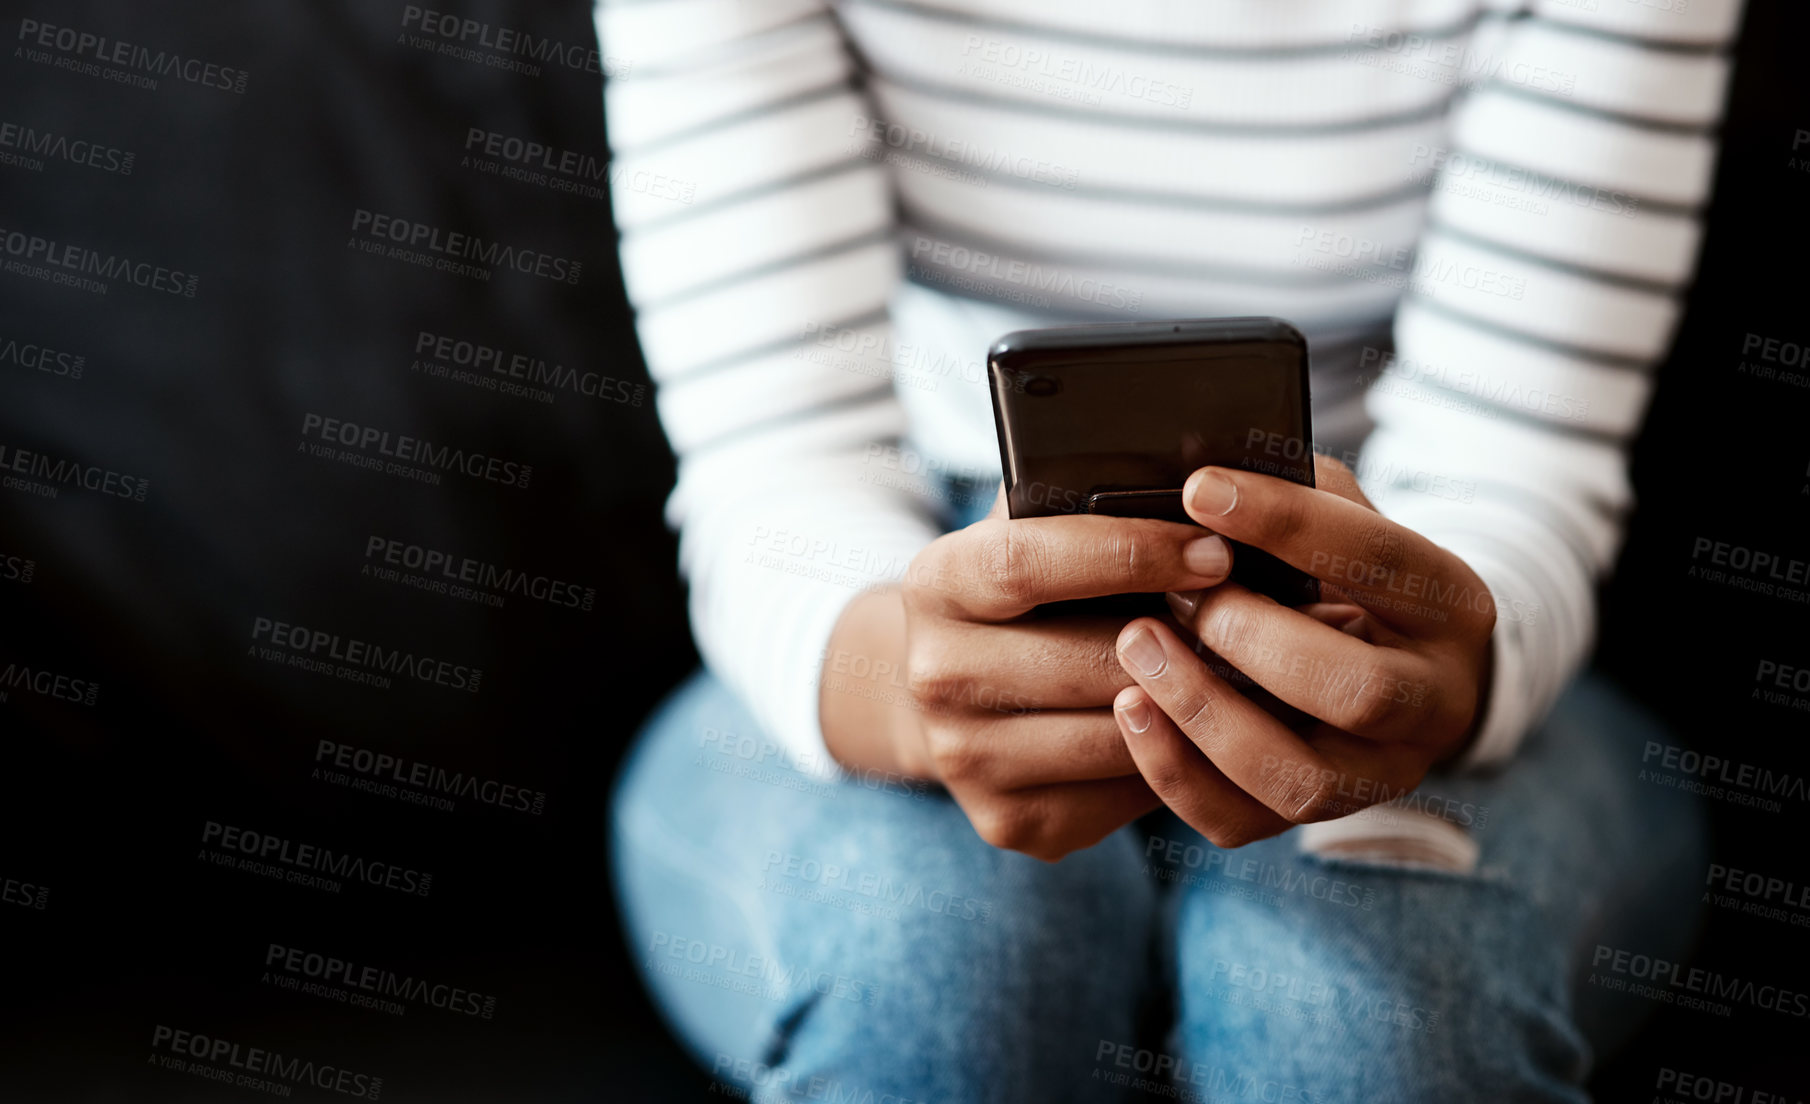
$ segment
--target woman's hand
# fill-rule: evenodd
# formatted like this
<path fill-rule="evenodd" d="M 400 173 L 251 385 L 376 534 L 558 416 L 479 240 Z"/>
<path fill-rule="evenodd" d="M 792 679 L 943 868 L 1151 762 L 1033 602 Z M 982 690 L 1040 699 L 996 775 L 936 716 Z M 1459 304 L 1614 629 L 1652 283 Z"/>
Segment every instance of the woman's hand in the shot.
<path fill-rule="evenodd" d="M 1263 474 L 1204 467 L 1191 476 L 1183 492 L 1190 517 L 1218 533 L 1267 551 L 1322 581 L 1323 603 L 1296 611 L 1233 583 L 1169 598 L 1179 622 L 1244 675 L 1309 718 L 1298 733 L 1226 682 L 1159 618 L 1141 618 L 1124 627 L 1116 643 L 1123 668 L 1137 683 L 1116 698 L 1115 715 L 1143 779 L 1177 814 L 1216 844 L 1233 847 L 1281 832 L 1294 824 L 1340 817 L 1411 791 L 1433 765 L 1462 752 L 1480 717 L 1489 678 L 1495 603 L 1484 582 L 1458 557 L 1376 512 L 1343 465 L 1320 457 L 1316 490 Z"/>
<path fill-rule="evenodd" d="M 839 622 L 824 662 L 821 710 L 826 742 L 840 763 L 853 768 L 880 766 L 943 784 L 987 842 L 1050 861 L 1087 846 L 1157 805 L 1114 722 L 1110 703 L 1131 682 L 1114 653 L 1123 617 L 1025 617 L 1037 606 L 1056 601 L 1131 593 L 1199 590 L 1223 582 L 1231 562 L 1225 540 L 1192 526 L 1152 520 L 1083 516 L 1006 520 L 1001 502 L 989 518 L 932 542 L 913 560 L 900 588 L 857 598 Z M 875 705 L 884 696 L 835 671 L 899 671 L 893 708 Z"/>

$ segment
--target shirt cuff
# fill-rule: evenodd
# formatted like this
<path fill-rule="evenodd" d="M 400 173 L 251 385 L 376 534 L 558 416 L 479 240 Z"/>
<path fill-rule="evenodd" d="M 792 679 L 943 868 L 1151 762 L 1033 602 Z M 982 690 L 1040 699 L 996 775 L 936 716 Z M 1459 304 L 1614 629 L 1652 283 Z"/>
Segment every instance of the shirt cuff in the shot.
<path fill-rule="evenodd" d="M 1533 701 L 1526 684 L 1526 664 L 1518 624 L 1499 620 L 1491 637 L 1493 663 L 1486 712 L 1470 745 L 1453 763 L 1457 770 L 1494 769 L 1512 758 L 1533 721 Z"/>

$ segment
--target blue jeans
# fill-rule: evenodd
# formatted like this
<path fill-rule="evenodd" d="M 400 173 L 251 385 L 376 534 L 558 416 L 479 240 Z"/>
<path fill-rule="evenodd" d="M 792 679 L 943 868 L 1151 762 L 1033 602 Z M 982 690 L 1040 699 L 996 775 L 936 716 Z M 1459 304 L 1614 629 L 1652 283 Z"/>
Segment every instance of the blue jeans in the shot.
<path fill-rule="evenodd" d="M 619 780 L 613 804 L 615 879 L 633 955 L 671 1025 L 714 1076 L 763 1100 L 1026 1101 L 1182 1099 L 1287 1101 L 1580 1100 L 1593 1055 L 1626 1036 L 1645 1003 L 1587 983 L 1599 946 L 1678 960 L 1689 947 L 1705 863 L 1700 814 L 1688 796 L 1638 780 L 1644 740 L 1666 738 L 1656 723 L 1595 678 L 1580 679 L 1507 769 L 1490 777 L 1437 777 L 1422 786 L 1470 827 L 1482 853 L 1476 872 L 1460 876 L 1329 861 L 1298 852 L 1290 835 L 1222 852 L 1165 812 L 1052 865 L 987 846 L 941 790 L 878 774 L 823 784 L 788 768 L 733 695 L 703 672 L 684 685 L 649 722 Z"/>
<path fill-rule="evenodd" d="M 622 770 L 612 802 L 614 875 L 632 955 L 669 1023 L 725 1090 L 761 1101 L 1270 1101 L 1581 1101 L 1593 1059 L 1625 1040 L 1652 1003 L 1610 989 L 1619 979 L 1591 972 L 1605 948 L 1678 961 L 1693 939 L 1707 857 L 1696 799 L 1641 779 L 1644 742 L 1668 740 L 1662 726 L 1596 677 L 1580 678 L 1507 768 L 1488 776 L 1433 776 L 1417 792 L 1480 845 L 1478 867 L 1463 875 L 1324 859 L 1298 850 L 1295 832 L 1226 852 L 1169 814 L 1154 814 L 1053 865 L 988 846 L 944 792 L 916 781 L 873 774 L 824 783 L 793 770 L 731 692 L 701 671 L 674 693 L 644 728 Z"/>

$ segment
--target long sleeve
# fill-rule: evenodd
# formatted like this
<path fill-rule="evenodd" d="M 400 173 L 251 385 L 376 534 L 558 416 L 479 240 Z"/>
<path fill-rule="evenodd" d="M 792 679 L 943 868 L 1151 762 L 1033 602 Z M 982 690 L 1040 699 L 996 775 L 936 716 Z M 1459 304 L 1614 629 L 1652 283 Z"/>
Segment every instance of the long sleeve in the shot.
<path fill-rule="evenodd" d="M 901 275 L 887 182 L 864 142 L 869 112 L 853 81 L 855 65 L 823 0 L 610 0 L 597 9 L 600 38 L 618 73 L 605 87 L 615 212 L 626 284 L 665 429 L 679 459 L 679 479 L 668 504 L 668 521 L 679 528 L 681 567 L 690 584 L 692 627 L 704 658 L 804 771 L 827 778 L 839 769 L 825 751 L 818 720 L 818 667 L 836 620 L 854 594 L 898 575 L 935 532 L 917 495 L 889 485 L 879 458 L 903 432 L 905 419 L 893 389 L 886 304 Z"/>
<path fill-rule="evenodd" d="M 1478 78 L 1456 109 L 1448 148 L 1416 150 L 1422 170 L 1435 176 L 1426 229 L 1395 327 L 1395 360 L 1373 386 L 1366 405 L 1377 425 L 1363 452 L 1360 476 L 1382 511 L 1458 554 L 1481 575 L 1496 598 L 1495 673 L 1488 712 L 1464 766 L 1500 762 L 1542 716 L 1587 656 L 1594 632 L 1594 584 L 1613 562 L 1631 500 L 1624 453 L 1645 412 L 1655 365 L 1667 351 L 1697 254 L 1701 212 L 1708 195 L 1739 0 L 1605 0 L 1597 5 L 1535 0 L 1530 10 L 1493 23 L 1463 62 Z"/>

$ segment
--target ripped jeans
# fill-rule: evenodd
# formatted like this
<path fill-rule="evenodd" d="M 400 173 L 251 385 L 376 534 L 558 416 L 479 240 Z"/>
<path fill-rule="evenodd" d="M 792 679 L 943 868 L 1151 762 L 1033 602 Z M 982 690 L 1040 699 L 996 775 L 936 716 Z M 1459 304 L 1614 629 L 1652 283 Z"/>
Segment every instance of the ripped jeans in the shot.
<path fill-rule="evenodd" d="M 1478 846 L 1477 866 L 1463 875 L 1317 857 L 1299 849 L 1300 830 L 1227 852 L 1163 811 L 1053 865 L 988 846 L 943 791 L 920 782 L 872 773 L 824 783 L 791 769 L 731 692 L 702 671 L 674 693 L 645 727 L 617 782 L 612 804 L 612 863 L 631 953 L 668 1022 L 730 1097 L 766 1101 L 966 1102 L 971 1101 L 1584 1101 L 1591 1062 L 1626 1038 L 1656 1003 L 1627 971 L 1637 955 L 1677 962 L 1689 952 L 1707 860 L 1697 800 L 1642 773 L 1650 742 L 1674 743 L 1654 719 L 1596 677 L 1580 678 L 1507 767 L 1491 775 L 1432 775 L 1412 797 L 1413 807 L 1464 831 Z"/>

